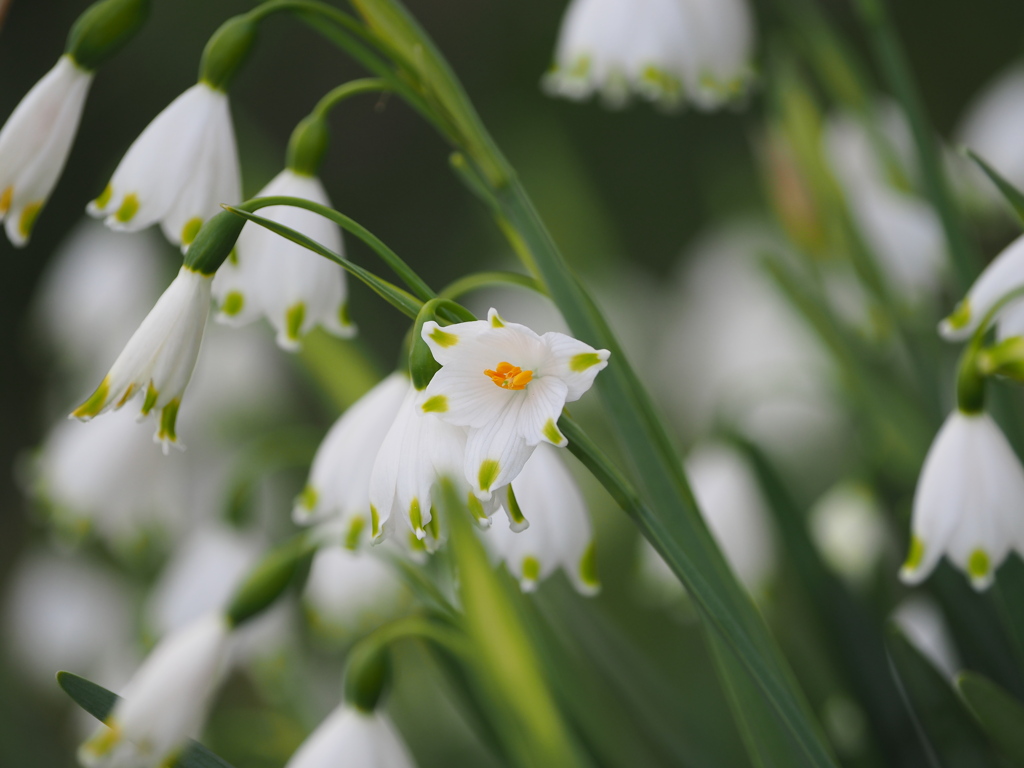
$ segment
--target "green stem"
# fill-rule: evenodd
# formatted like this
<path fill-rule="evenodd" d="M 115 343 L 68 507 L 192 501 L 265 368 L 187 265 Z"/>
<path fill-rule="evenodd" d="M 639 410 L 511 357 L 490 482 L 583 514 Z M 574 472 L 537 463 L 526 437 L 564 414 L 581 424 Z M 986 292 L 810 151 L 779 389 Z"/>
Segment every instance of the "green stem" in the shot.
<path fill-rule="evenodd" d="M 439 292 L 439 297 L 449 299 L 457 299 L 469 293 L 485 288 L 509 285 L 520 287 L 546 295 L 543 285 L 532 277 L 518 273 L 493 271 L 476 273 L 465 276 L 454 281 Z"/>
<path fill-rule="evenodd" d="M 336 87 L 323 96 L 318 102 L 310 115 L 325 120 L 330 111 L 340 103 L 354 96 L 366 93 L 381 93 L 394 91 L 393 84 L 382 78 L 364 78 L 348 82 Z"/>
<path fill-rule="evenodd" d="M 903 49 L 896 32 L 884 0 L 855 0 L 855 5 L 870 38 L 880 65 L 894 94 L 900 102 L 909 121 L 917 150 L 918 160 L 928 195 L 941 219 L 958 283 L 964 291 L 976 276 L 980 259 L 968 235 L 965 223 L 955 201 L 944 173 L 941 151 Z"/>

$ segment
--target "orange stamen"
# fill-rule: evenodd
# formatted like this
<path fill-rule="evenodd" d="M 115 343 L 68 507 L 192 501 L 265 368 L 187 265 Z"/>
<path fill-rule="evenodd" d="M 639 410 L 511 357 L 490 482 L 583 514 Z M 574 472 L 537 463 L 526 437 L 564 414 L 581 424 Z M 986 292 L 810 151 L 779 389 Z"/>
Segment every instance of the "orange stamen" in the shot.
<path fill-rule="evenodd" d="M 523 371 L 520 367 L 515 366 L 507 362 L 500 362 L 495 370 L 485 370 L 484 374 L 491 378 L 495 385 L 505 389 L 518 390 L 524 390 L 533 378 L 533 372 L 530 370 Z"/>

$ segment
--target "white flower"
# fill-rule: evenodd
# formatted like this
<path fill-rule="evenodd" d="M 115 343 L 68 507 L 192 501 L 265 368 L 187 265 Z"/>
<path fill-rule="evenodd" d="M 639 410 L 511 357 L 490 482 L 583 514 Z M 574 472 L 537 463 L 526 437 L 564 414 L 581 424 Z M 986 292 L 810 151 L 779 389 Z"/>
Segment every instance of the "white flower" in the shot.
<path fill-rule="evenodd" d="M 1024 469 L 998 426 L 987 413 L 971 414 L 956 411 L 948 417 L 928 452 L 915 492 L 912 521 L 912 540 L 907 560 L 899 574 L 905 583 L 917 584 L 926 578 L 944 555 L 967 575 L 975 589 L 982 590 L 991 585 L 995 571 L 1011 550 L 1024 554 Z"/>
<path fill-rule="evenodd" d="M 1024 188 L 1024 142 L 1019 141 L 1024 128 L 1024 63 L 1019 62 L 998 75 L 970 104 L 957 132 L 958 144 L 972 149 L 1015 186 Z M 971 170 L 978 191 L 991 203 L 1001 203 L 1003 198 L 991 181 L 972 163 Z"/>
<path fill-rule="evenodd" d="M 886 553 L 889 539 L 884 517 L 876 499 L 868 487 L 852 483 L 841 483 L 831 489 L 814 504 L 810 514 L 810 530 L 813 539 L 828 565 L 837 573 L 856 585 L 861 585 L 868 580 L 879 560 Z"/>
<path fill-rule="evenodd" d="M 511 526 L 497 525 L 482 536 L 487 546 L 503 561 L 518 580 L 523 591 L 532 591 L 560 566 L 579 592 L 589 595 L 596 594 L 599 588 L 596 572 L 593 535 L 584 498 L 556 449 L 540 444 L 511 486 L 513 492 L 503 503 L 513 507 L 510 521 L 526 519 L 530 525 L 517 531 L 514 521 Z"/>
<path fill-rule="evenodd" d="M 230 629 L 224 616 L 207 615 L 160 642 L 139 668 L 105 722 L 79 750 L 79 760 L 88 767 L 131 765 L 163 766 L 202 725 L 211 699 L 225 670 Z"/>
<path fill-rule="evenodd" d="M 77 66 L 69 55 L 63 55 L 50 71 L 25 96 L 8 119 L 0 133 L 0 218 L 6 218 L 6 232 L 11 242 L 18 247 L 26 244 L 39 214 L 50 195 L 64 167 L 74 139 L 93 74 Z"/>
<path fill-rule="evenodd" d="M 306 740 L 288 762 L 285 768 L 335 768 L 341 764 L 368 768 L 415 768 L 415 763 L 401 736 L 387 717 L 379 712 L 363 712 L 356 708 L 343 705 L 334 710 Z"/>
<path fill-rule="evenodd" d="M 963 300 L 952 314 L 941 322 L 939 329 L 942 336 L 948 340 L 965 340 L 974 334 L 990 312 L 1010 292 L 1024 287 L 1024 236 L 1020 236 L 1003 250 L 984 270 L 971 287 Z M 1000 340 L 1014 336 L 1024 335 L 1024 296 L 1009 301 L 996 315 L 997 335 Z"/>
<path fill-rule="evenodd" d="M 245 324 L 265 315 L 276 330 L 278 345 L 290 351 L 298 350 L 301 338 L 318 324 L 337 336 L 352 336 L 356 330 L 348 318 L 347 293 L 344 272 L 340 266 L 253 223 L 248 223 L 237 241 L 235 255 L 219 269 L 213 285 L 213 293 L 220 307 L 217 319 L 232 325 Z M 340 230 L 336 224 L 313 212 L 291 206 L 271 206 L 258 211 L 262 216 L 301 232 L 336 253 L 343 254 L 343 244 Z M 256 197 L 283 196 L 298 197 L 330 207 L 330 202 L 319 179 L 284 169 Z"/>
<path fill-rule="evenodd" d="M 950 681 L 963 667 L 957 653 L 956 644 L 941 609 L 933 600 L 922 594 L 915 594 L 898 605 L 892 615 L 892 620 L 896 622 L 908 640 L 938 668 Z"/>
<path fill-rule="evenodd" d="M 439 543 L 441 534 L 438 522 L 432 513 L 433 489 L 440 478 L 446 477 L 460 485 L 466 454 L 466 431 L 441 420 L 436 413 L 424 412 L 419 404 L 420 395 L 406 378 L 406 389 L 398 412 L 377 454 L 370 480 L 370 504 L 372 537 L 377 538 L 383 533 L 395 533 L 399 517 L 404 519 L 416 538 L 433 548 Z M 466 485 L 465 499 L 477 521 L 484 522 L 498 507 L 496 498 L 482 505 Z"/>
<path fill-rule="evenodd" d="M 409 595 L 403 583 L 391 567 L 378 556 L 379 547 L 389 547 L 386 541 L 376 548 L 353 551 L 338 545 L 321 547 L 314 557 L 303 595 L 303 602 L 307 616 L 313 628 L 326 637 L 347 640 L 365 635 L 377 627 L 402 615 L 410 604 Z"/>
<path fill-rule="evenodd" d="M 366 529 L 371 523 L 370 480 L 378 453 L 411 387 L 408 376 L 397 372 L 387 377 L 346 411 L 331 428 L 318 449 L 313 461 L 308 482 L 293 509 L 293 519 L 301 525 L 326 519 L 339 523 L 353 548 L 359 544 Z"/>
<path fill-rule="evenodd" d="M 182 266 L 177 276 L 130 339 L 95 392 L 71 415 L 86 421 L 112 408 L 117 410 L 134 397 L 144 395 L 140 414 L 144 417 L 155 410 L 161 411 L 155 438 L 167 453 L 170 444 L 177 444 L 175 425 L 181 398 L 193 372 L 201 344 L 210 305 L 210 286 L 212 278 Z"/>
<path fill-rule="evenodd" d="M 221 203 L 238 204 L 241 196 L 240 172 L 227 94 L 201 82 L 185 91 L 156 117 L 130 147 L 103 193 L 87 207 L 92 215 L 105 217 L 107 225 L 116 230 L 136 231 L 159 221 L 168 240 L 187 248 L 206 219 L 219 212 Z"/>
<path fill-rule="evenodd" d="M 688 97 L 701 108 L 714 108 L 744 92 L 751 73 L 749 62 L 753 35 L 752 22 L 745 0 L 573 0 L 564 16 L 552 70 L 543 81 L 549 93 L 579 100 L 599 92 L 610 107 L 623 107 L 632 92 L 667 109 L 679 108 Z"/>
<path fill-rule="evenodd" d="M 525 326 L 503 321 L 492 308 L 487 320 L 454 324 L 443 328 L 433 321 L 423 324 L 422 335 L 441 367 L 417 401 L 423 412 L 436 414 L 446 423 L 468 428 L 464 472 L 479 499 L 489 500 L 492 491 L 509 483 L 517 476 L 535 448 L 542 440 L 563 448 L 568 443 L 556 426 L 565 403 L 577 401 L 591 386 L 597 374 L 606 367 L 609 354 L 561 333 L 550 332 L 541 336 Z"/>

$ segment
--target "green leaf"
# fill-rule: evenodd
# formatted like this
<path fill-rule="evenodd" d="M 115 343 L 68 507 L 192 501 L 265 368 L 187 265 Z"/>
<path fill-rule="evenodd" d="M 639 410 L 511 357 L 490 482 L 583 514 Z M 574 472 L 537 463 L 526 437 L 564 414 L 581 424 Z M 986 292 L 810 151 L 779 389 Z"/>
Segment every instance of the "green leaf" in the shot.
<path fill-rule="evenodd" d="M 977 154 L 969 149 L 964 149 L 966 155 L 977 164 L 996 186 L 1016 214 L 1019 220 L 1024 224 L 1024 194 L 1013 185 Z"/>
<path fill-rule="evenodd" d="M 99 685 L 67 671 L 60 671 L 57 675 L 57 681 L 60 686 L 81 708 L 102 722 L 107 719 L 120 697 Z M 190 739 L 177 758 L 168 768 L 233 768 L 230 764 L 211 752 L 201 744 Z"/>
<path fill-rule="evenodd" d="M 906 637 L 899 628 L 894 625 L 889 627 L 887 634 L 887 647 L 895 670 L 903 687 L 905 700 L 911 708 L 924 734 L 944 768 L 985 768 L 996 765 L 985 737 L 968 713 L 947 680 L 920 652 Z"/>
<path fill-rule="evenodd" d="M 1000 750 L 1007 757 L 1017 766 L 1024 766 L 1024 705 L 1000 687 L 986 678 L 973 672 L 963 672 L 956 679 L 955 684 L 961 697 L 977 721 Z"/>

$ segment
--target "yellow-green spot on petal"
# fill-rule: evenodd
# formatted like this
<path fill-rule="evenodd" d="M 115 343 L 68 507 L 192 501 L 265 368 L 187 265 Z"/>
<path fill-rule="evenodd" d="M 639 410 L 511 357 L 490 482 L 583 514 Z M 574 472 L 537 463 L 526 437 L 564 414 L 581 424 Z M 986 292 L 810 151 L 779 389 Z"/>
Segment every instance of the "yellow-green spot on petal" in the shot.
<path fill-rule="evenodd" d="M 580 581 L 585 585 L 593 589 L 599 589 L 600 583 L 597 571 L 596 546 L 593 540 L 588 546 L 583 555 L 579 563 L 579 573 Z"/>
<path fill-rule="evenodd" d="M 410 523 L 414 531 L 418 532 L 423 530 L 422 513 L 419 500 L 415 498 L 410 502 L 409 513 Z"/>
<path fill-rule="evenodd" d="M 238 266 L 238 257 L 236 248 L 232 248 L 228 256 L 228 261 L 233 265 Z"/>
<path fill-rule="evenodd" d="M 119 409 L 127 403 L 135 393 L 137 386 L 133 381 L 126 389 L 122 397 L 115 406 L 115 409 Z"/>
<path fill-rule="evenodd" d="M 989 575 L 991 564 L 988 554 L 983 549 L 975 549 L 968 558 L 967 569 L 969 576 L 973 579 L 982 579 Z"/>
<path fill-rule="evenodd" d="M 339 323 L 343 326 L 350 326 L 352 323 L 349 307 L 347 303 L 342 303 L 338 310 L 338 317 Z"/>
<path fill-rule="evenodd" d="M 83 745 L 84 750 L 98 757 L 102 757 L 111 752 L 115 746 L 121 742 L 122 738 L 121 728 L 117 722 L 111 719 L 109 719 L 103 722 L 107 726 L 107 730 L 98 733 Z"/>
<path fill-rule="evenodd" d="M 108 183 L 102 192 L 93 202 L 96 207 L 101 210 L 105 209 L 109 203 L 113 195 L 113 189 L 112 185 Z"/>
<path fill-rule="evenodd" d="M 160 417 L 160 424 L 158 432 L 158 439 L 173 442 L 177 442 L 176 431 L 176 420 L 180 404 L 180 399 L 175 399 L 171 401 L 162 409 Z"/>
<path fill-rule="evenodd" d="M 424 542 L 417 538 L 414 533 L 410 532 L 408 536 L 409 543 L 411 551 L 420 552 L 426 552 L 426 546 Z"/>
<path fill-rule="evenodd" d="M 498 328 L 502 328 L 506 326 L 503 320 L 497 313 L 493 313 L 490 319 L 491 327 Z"/>
<path fill-rule="evenodd" d="M 199 217 L 193 217 L 186 222 L 181 231 L 181 241 L 182 245 L 190 245 L 195 239 L 203 225 L 203 219 Z"/>
<path fill-rule="evenodd" d="M 478 498 L 470 491 L 467 497 L 467 506 L 474 518 L 480 522 L 487 522 L 487 517 L 482 504 Z"/>
<path fill-rule="evenodd" d="M 600 356 L 596 353 L 581 353 L 571 357 L 569 368 L 574 372 L 581 372 L 585 371 L 591 367 L 602 362 Z"/>
<path fill-rule="evenodd" d="M 319 492 L 312 486 L 307 484 L 299 495 L 298 500 L 299 505 L 308 510 L 314 510 L 319 500 Z"/>
<path fill-rule="evenodd" d="M 429 335 L 430 338 L 441 347 L 451 347 L 457 344 L 459 340 L 456 335 L 445 332 L 439 328 L 435 328 Z"/>
<path fill-rule="evenodd" d="M 351 521 L 344 543 L 344 547 L 350 550 L 356 550 L 359 546 L 362 534 L 365 528 L 366 522 L 362 516 L 355 516 Z"/>
<path fill-rule="evenodd" d="M 524 581 L 535 582 L 539 580 L 541 569 L 541 565 L 538 559 L 533 556 L 525 556 L 522 561 L 522 577 Z"/>
<path fill-rule="evenodd" d="M 436 541 L 440 538 L 440 526 L 439 517 L 434 507 L 431 507 L 431 518 L 426 524 L 426 528 L 432 539 Z"/>
<path fill-rule="evenodd" d="M 956 307 L 953 313 L 948 316 L 945 321 L 951 329 L 956 330 L 962 329 L 970 323 L 972 316 L 972 309 L 969 299 L 964 298 Z"/>
<path fill-rule="evenodd" d="M 159 394 L 151 381 L 148 385 L 147 390 L 141 411 L 143 415 L 148 415 L 149 413 L 156 404 Z"/>
<path fill-rule="evenodd" d="M 18 226 L 21 236 L 28 237 L 31 233 L 42 209 L 43 201 L 35 201 L 25 206 L 19 219 Z"/>
<path fill-rule="evenodd" d="M 225 297 L 220 311 L 227 316 L 234 316 L 241 312 L 245 303 L 244 295 L 238 291 L 230 291 Z"/>
<path fill-rule="evenodd" d="M 371 505 L 370 509 L 371 515 L 371 534 L 372 538 L 376 538 L 381 534 L 379 512 L 375 506 Z"/>
<path fill-rule="evenodd" d="M 304 302 L 299 302 L 286 310 L 286 314 L 285 318 L 286 324 L 286 333 L 288 338 L 294 341 L 299 341 L 302 326 L 305 316 L 306 308 Z"/>
<path fill-rule="evenodd" d="M 903 567 L 906 570 L 911 572 L 917 570 L 923 560 L 925 553 L 925 546 L 923 540 L 917 536 L 913 536 L 910 545 L 908 555 Z"/>
<path fill-rule="evenodd" d="M 508 503 L 507 510 L 514 523 L 517 527 L 521 526 L 527 522 L 515 495 L 511 484 L 509 484 L 507 494 Z"/>
<path fill-rule="evenodd" d="M 562 446 L 566 441 L 565 437 L 558 429 L 554 420 L 549 418 L 542 431 L 544 438 L 556 445 Z"/>
<path fill-rule="evenodd" d="M 10 208 L 13 198 L 13 186 L 8 186 L 0 196 L 0 215 L 6 214 Z"/>
<path fill-rule="evenodd" d="M 568 71 L 569 76 L 576 78 L 583 78 L 587 77 L 591 69 L 591 57 L 587 54 L 576 58 L 573 62 Z"/>
<path fill-rule="evenodd" d="M 73 417 L 81 419 L 88 419 L 97 415 L 101 412 L 107 401 L 109 396 L 109 377 L 105 377 L 93 394 L 72 413 Z"/>
<path fill-rule="evenodd" d="M 480 488 L 485 491 L 489 490 L 498 476 L 500 467 L 498 460 L 488 459 L 482 462 L 478 474 L 478 483 Z"/>
<path fill-rule="evenodd" d="M 140 204 L 137 194 L 131 193 L 125 196 L 120 206 L 114 215 L 115 219 L 122 223 L 127 223 L 132 220 L 139 210 Z"/>
<path fill-rule="evenodd" d="M 435 395 L 426 400 L 422 406 L 423 413 L 443 413 L 448 411 L 448 401 L 446 395 Z"/>

